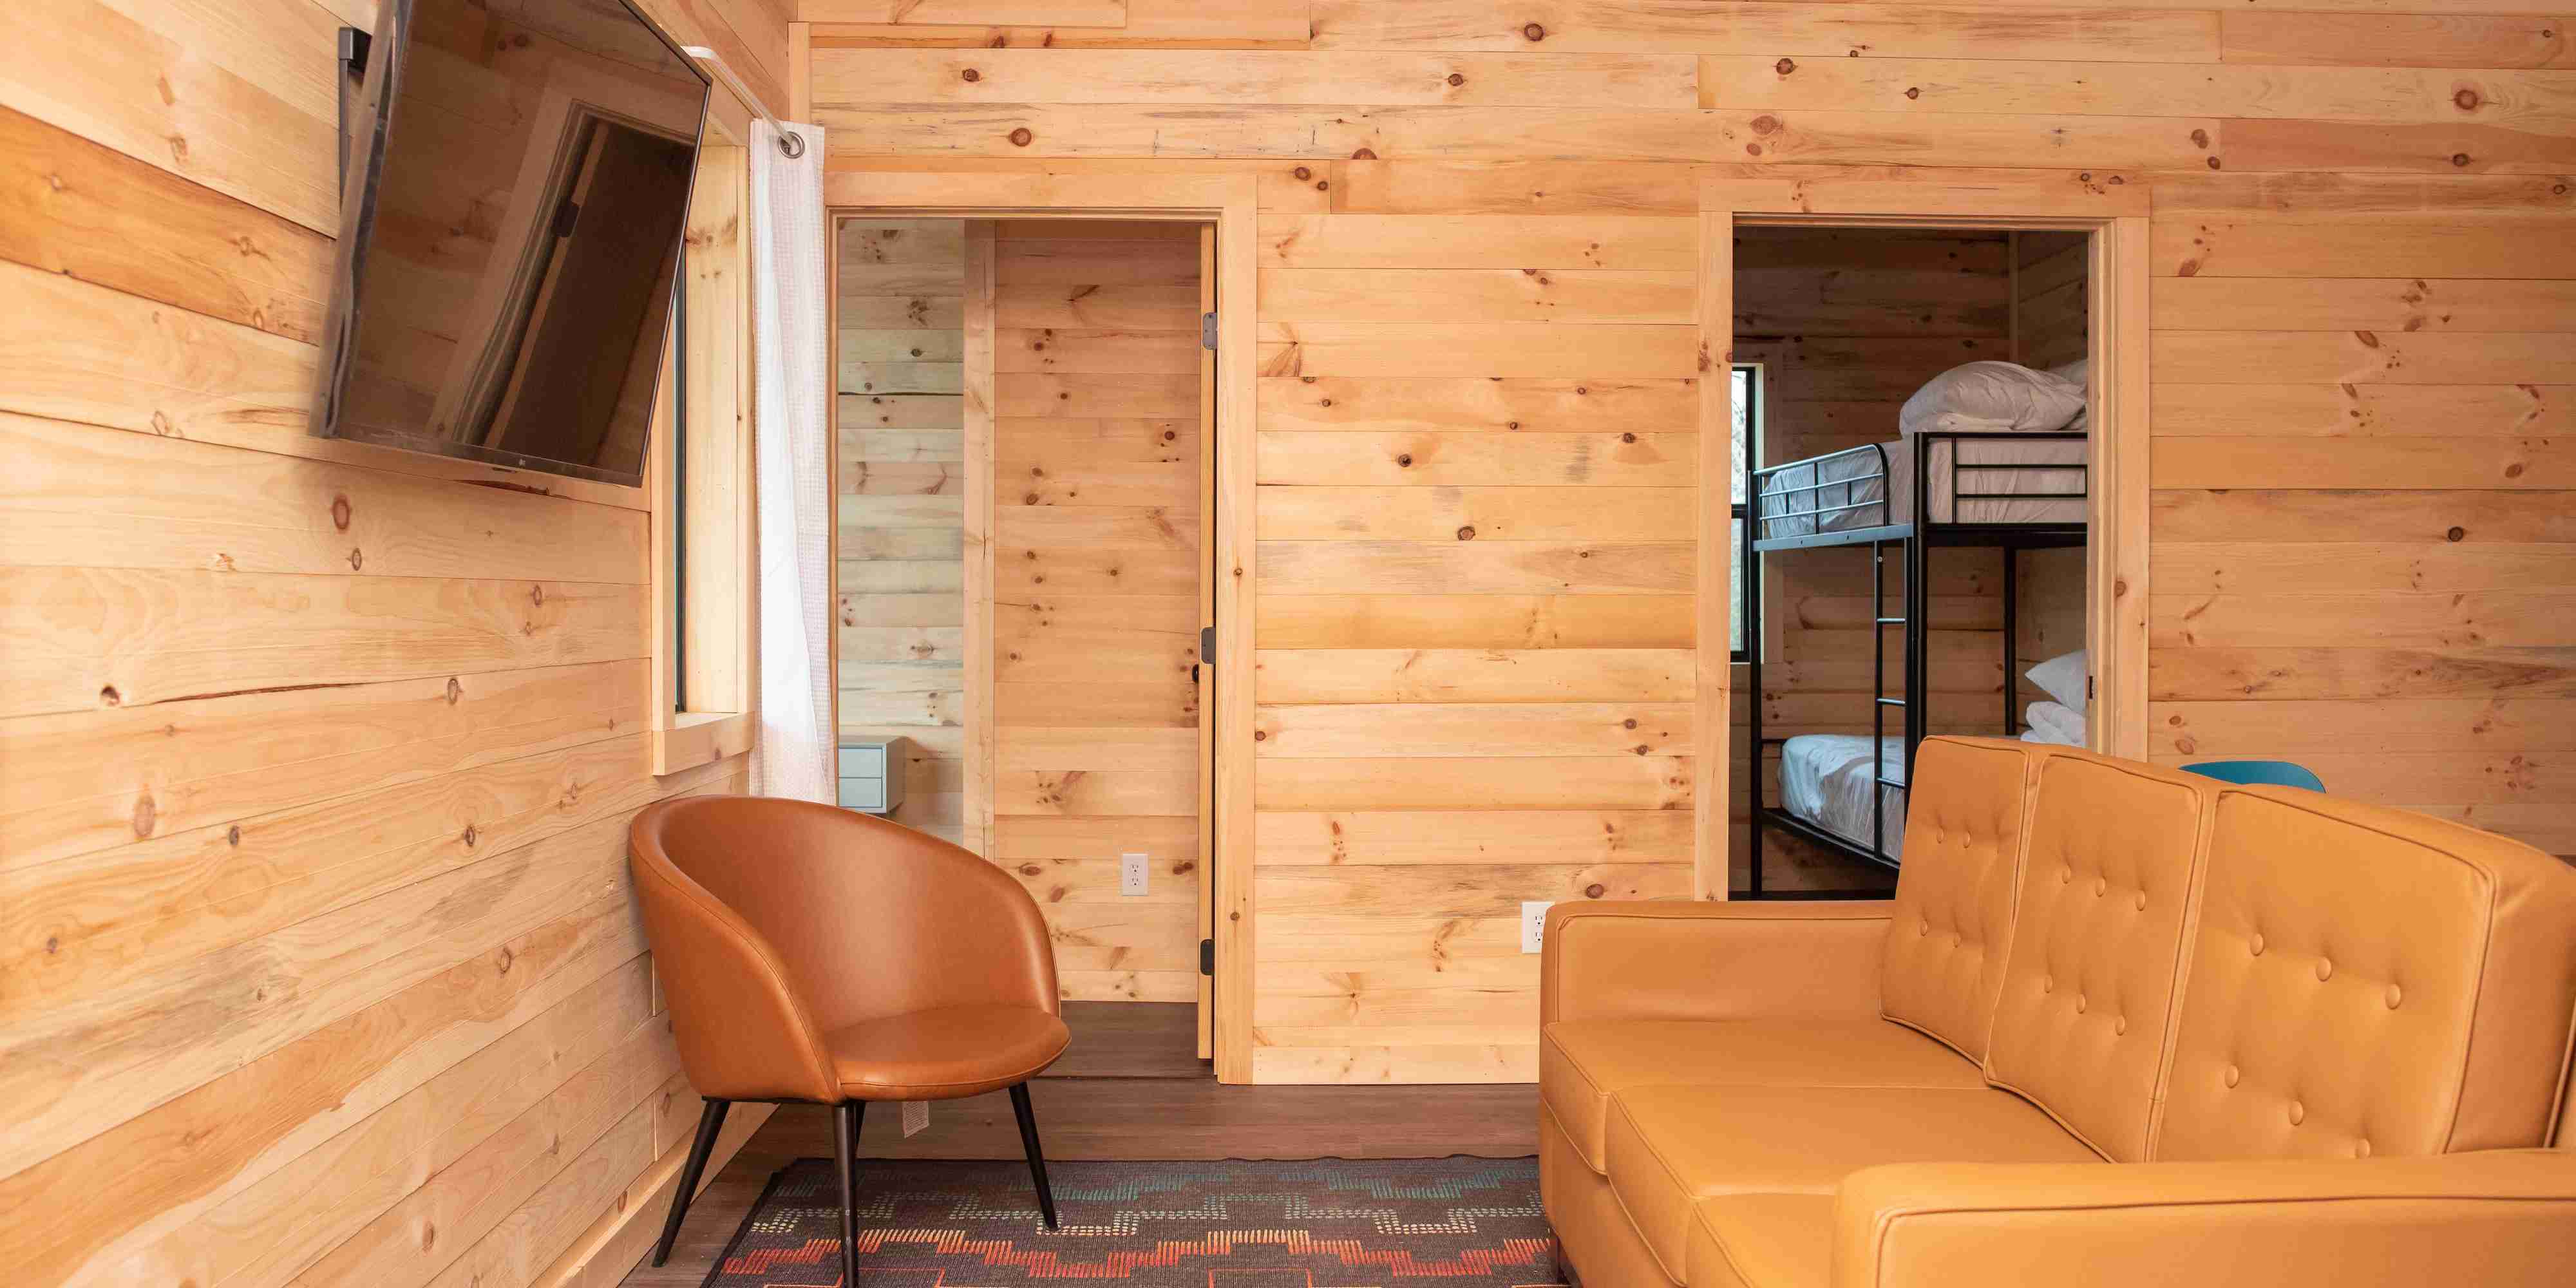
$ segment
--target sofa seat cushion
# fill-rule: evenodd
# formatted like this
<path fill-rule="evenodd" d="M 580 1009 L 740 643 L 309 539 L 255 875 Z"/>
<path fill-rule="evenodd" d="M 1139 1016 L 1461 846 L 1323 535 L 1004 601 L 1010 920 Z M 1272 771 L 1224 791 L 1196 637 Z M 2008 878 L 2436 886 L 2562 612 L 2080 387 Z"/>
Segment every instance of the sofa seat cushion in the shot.
<path fill-rule="evenodd" d="M 1613 1094 L 1605 1126 L 1606 1176 L 1631 1221 L 1672 1278 L 1681 1282 L 1686 1272 L 1687 1236 L 1697 1202 L 1716 1195 L 1774 1193 L 1830 1196 L 1845 1176 L 1866 1167 L 1899 1162 L 2098 1162 L 2100 1157 L 2035 1107 L 2010 1093 L 1987 1088 L 1691 1086 L 1634 1087 Z"/>
<path fill-rule="evenodd" d="M 1985 1086 L 1980 1068 L 1932 1038 L 1893 1022 L 1867 1017 L 1847 1019 L 1759 1019 L 1712 1021 L 1630 1020 L 1562 1021 L 1544 1026 L 1540 1054 L 1542 1096 L 1586 1162 L 1596 1171 L 1607 1171 L 1602 1145 L 1609 1098 L 1626 1089 L 1657 1084 L 1894 1087 L 1973 1089 Z"/>
<path fill-rule="evenodd" d="M 1835 1200 L 1833 1195 L 1767 1194 L 1720 1195 L 1695 1204 L 1687 1241 L 1687 1288 L 1823 1288 L 1828 1283 Z"/>

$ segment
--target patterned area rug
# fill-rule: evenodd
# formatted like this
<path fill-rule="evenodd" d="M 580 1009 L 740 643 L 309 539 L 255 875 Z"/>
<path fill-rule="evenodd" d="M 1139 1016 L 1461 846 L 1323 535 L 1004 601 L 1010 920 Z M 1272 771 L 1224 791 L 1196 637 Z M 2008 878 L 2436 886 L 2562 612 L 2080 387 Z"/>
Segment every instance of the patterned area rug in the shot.
<path fill-rule="evenodd" d="M 1535 1160 L 1460 1157 L 1435 1160 L 1260 1162 L 1049 1162 L 1062 1229 L 1043 1229 L 1025 1166 L 1017 1161 L 861 1161 L 858 1209 L 862 1288 L 995 1288 L 1070 1280 L 1110 1281 L 1141 1288 L 1376 1288 L 1402 1284 L 1463 1288 L 1519 1288 L 1560 1283 L 1554 1240 L 1540 1208 Z M 830 1160 L 801 1159 L 778 1172 L 706 1283 L 706 1288 L 834 1288 L 841 1280 L 837 1189 Z"/>

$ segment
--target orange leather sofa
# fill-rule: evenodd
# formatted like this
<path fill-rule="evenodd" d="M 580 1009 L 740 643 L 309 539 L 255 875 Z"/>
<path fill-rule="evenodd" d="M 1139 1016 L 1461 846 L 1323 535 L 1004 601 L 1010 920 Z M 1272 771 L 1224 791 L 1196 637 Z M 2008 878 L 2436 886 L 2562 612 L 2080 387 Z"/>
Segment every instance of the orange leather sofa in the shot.
<path fill-rule="evenodd" d="M 1851 903 L 1600 903 L 1557 906 L 1546 925 L 1542 1014 L 1542 1192 L 1568 1261 L 1586 1288 L 1860 1285 L 2564 1284 L 2576 1281 L 2576 1154 L 2567 1100 L 2576 993 L 2576 872 L 2539 850 L 2455 824 L 2296 790 L 2230 785 L 2106 757 L 2015 742 L 1937 738 L 1922 743 L 1894 899 Z"/>

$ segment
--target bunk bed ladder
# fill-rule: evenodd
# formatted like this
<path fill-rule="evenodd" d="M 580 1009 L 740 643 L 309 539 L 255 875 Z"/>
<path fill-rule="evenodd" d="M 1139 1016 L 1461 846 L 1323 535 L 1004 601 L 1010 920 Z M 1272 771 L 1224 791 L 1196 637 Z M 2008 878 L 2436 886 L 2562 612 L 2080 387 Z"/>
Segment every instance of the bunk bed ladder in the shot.
<path fill-rule="evenodd" d="M 1872 784 L 1868 848 L 1884 855 L 1886 787 L 1903 785 L 1887 776 L 1883 750 L 1887 707 L 1904 708 L 1908 733 L 1907 758 L 1910 763 L 1912 733 L 1917 718 L 1912 696 L 1918 691 L 1911 686 L 1916 634 L 1909 624 L 1916 619 L 1912 551 L 1915 541 L 1909 538 L 1896 542 L 1907 557 L 1906 601 L 1901 615 L 1892 617 L 1884 613 L 1884 574 L 1888 542 L 1872 541 L 1872 593 L 1870 603 L 1873 616 L 1872 680 L 1873 684 L 1872 729 L 1867 751 Z M 1885 630 L 1891 625 L 1904 628 L 1908 685 L 1903 696 L 1892 698 L 1885 693 Z"/>

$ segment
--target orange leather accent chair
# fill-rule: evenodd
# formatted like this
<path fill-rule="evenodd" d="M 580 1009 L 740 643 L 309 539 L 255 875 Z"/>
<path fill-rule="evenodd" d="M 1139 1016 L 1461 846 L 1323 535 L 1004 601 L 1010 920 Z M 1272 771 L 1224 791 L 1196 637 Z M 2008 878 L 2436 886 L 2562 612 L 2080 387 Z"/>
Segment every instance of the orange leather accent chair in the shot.
<path fill-rule="evenodd" d="M 1598 902 L 1552 909 L 1542 959 L 1541 1174 L 1543 1201 L 1574 1270 L 1590 1288 L 1880 1288 L 1994 1284 L 2537 1285 L 2566 1283 L 2576 1260 L 2576 1153 L 2569 1092 L 2576 1002 L 2576 869 L 2527 845 L 2424 816 L 2276 786 L 2236 785 L 2080 751 L 1944 736 L 1921 744 L 1895 897 L 1871 902 Z"/>
<path fill-rule="evenodd" d="M 744 1100 L 832 1105 L 841 1195 L 845 1283 L 856 1277 L 855 1152 L 866 1102 L 947 1099 L 1009 1089 L 1046 1227 L 1057 1221 L 1026 1084 L 1067 1049 L 1051 941 L 1037 905 L 1019 883 L 972 852 L 889 822 L 826 805 L 771 798 L 696 795 L 662 802 L 640 811 L 630 830 L 630 862 L 647 932 L 685 1070 L 706 1106 L 653 1262 L 664 1264 L 731 1102 Z"/>

